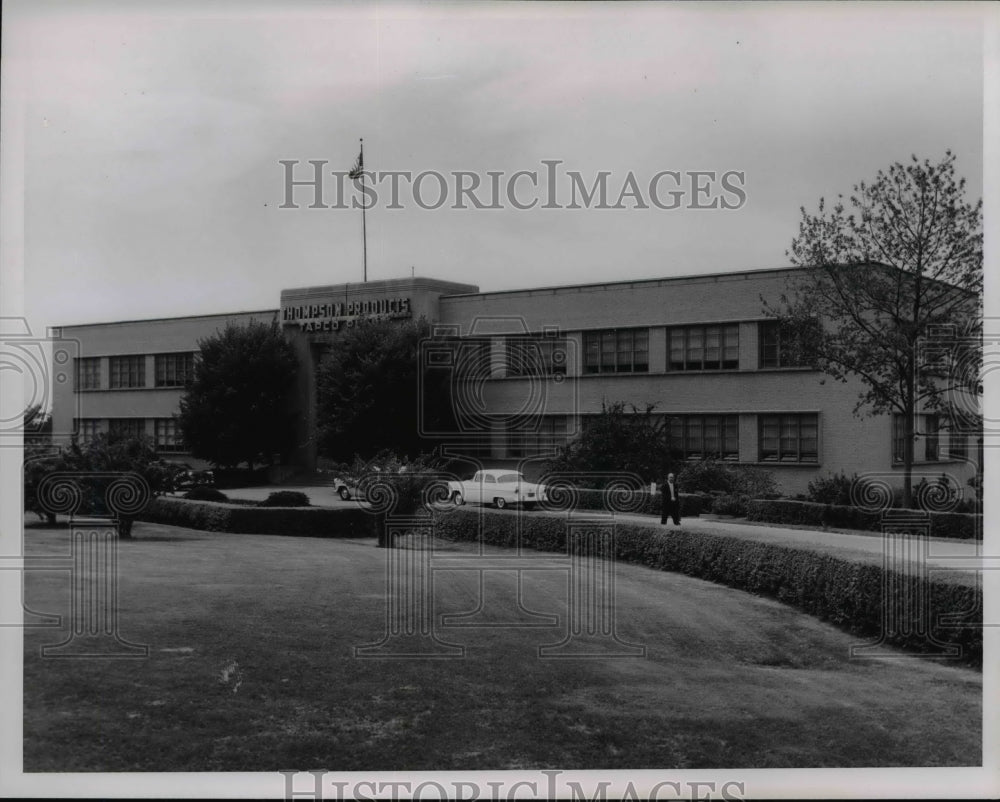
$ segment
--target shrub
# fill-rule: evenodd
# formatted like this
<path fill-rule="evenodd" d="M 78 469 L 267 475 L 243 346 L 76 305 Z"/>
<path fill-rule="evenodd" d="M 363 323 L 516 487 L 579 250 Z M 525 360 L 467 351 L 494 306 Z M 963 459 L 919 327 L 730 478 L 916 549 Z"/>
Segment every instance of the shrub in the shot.
<path fill-rule="evenodd" d="M 376 516 L 361 508 L 277 507 L 272 508 L 231 503 L 211 503 L 167 497 L 160 497 L 153 500 L 139 516 L 139 520 L 194 529 L 245 534 L 258 534 L 332 538 L 341 537 L 375 537 Z"/>
<path fill-rule="evenodd" d="M 873 639 L 881 637 L 895 646 L 919 652 L 928 650 L 928 634 L 935 642 L 960 646 L 962 659 L 978 667 L 982 661 L 982 627 L 974 625 L 982 620 L 980 591 L 974 583 L 950 582 L 941 577 L 892 574 L 891 579 L 879 564 L 847 560 L 842 557 L 708 532 L 673 531 L 665 535 L 657 526 L 622 523 L 616 527 L 615 558 L 661 570 L 674 571 L 777 599 L 862 637 Z M 522 520 L 489 511 L 458 510 L 437 520 L 437 535 L 449 539 L 568 553 L 566 520 L 550 516 L 534 516 Z M 908 617 L 887 632 L 884 623 L 884 610 L 895 609 Z M 960 617 L 967 624 L 957 628 L 946 623 L 949 615 Z M 911 603 L 916 591 L 927 601 L 927 609 Z M 886 591 L 896 594 L 906 594 L 906 598 L 883 598 Z M 928 615 L 928 621 L 918 620 L 923 613 Z"/>
<path fill-rule="evenodd" d="M 712 504 L 712 513 L 719 515 L 725 515 L 737 517 L 745 517 L 747 514 L 748 504 L 751 499 L 747 496 L 739 494 L 727 494 L 714 497 Z"/>
<path fill-rule="evenodd" d="M 778 486 L 771 472 L 757 467 L 732 464 L 712 459 L 705 459 L 687 463 L 679 473 L 677 479 L 680 486 L 685 492 L 704 494 L 732 494 L 758 498 L 778 497 Z"/>
<path fill-rule="evenodd" d="M 266 507 L 306 507 L 310 506 L 310 500 L 306 494 L 298 491 L 276 491 L 269 494 L 268 498 L 260 502 L 259 506 Z"/>
<path fill-rule="evenodd" d="M 881 531 L 884 518 L 883 512 L 848 506 L 828 505 L 809 502 L 783 500 L 751 500 L 748 505 L 747 516 L 749 520 L 776 523 L 782 523 L 820 527 L 832 527 L 874 531 Z M 952 539 L 974 539 L 982 537 L 982 516 L 951 512 L 927 512 L 931 536 Z"/>
<path fill-rule="evenodd" d="M 857 480 L 856 474 L 849 478 L 844 472 L 816 478 L 808 483 L 806 500 L 813 502 L 827 504 L 851 505 L 851 488 Z"/>
<path fill-rule="evenodd" d="M 776 498 L 780 496 L 778 484 L 774 478 L 773 473 L 767 470 L 752 466 L 732 466 L 732 490 L 734 494 L 751 498 Z"/>
<path fill-rule="evenodd" d="M 228 497 L 223 493 L 215 488 L 205 487 L 195 487 L 185 493 L 183 497 L 190 500 L 218 502 L 225 502 L 229 501 Z"/>

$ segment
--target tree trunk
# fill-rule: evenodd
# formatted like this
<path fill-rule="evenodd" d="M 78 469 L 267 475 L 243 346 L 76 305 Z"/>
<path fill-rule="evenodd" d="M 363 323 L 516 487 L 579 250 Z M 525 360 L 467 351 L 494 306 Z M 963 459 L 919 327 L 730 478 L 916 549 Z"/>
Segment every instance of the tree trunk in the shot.
<path fill-rule="evenodd" d="M 904 414 L 904 450 L 903 455 L 904 469 L 902 507 L 908 509 L 913 508 L 912 487 L 912 474 L 914 458 L 914 442 L 915 432 L 913 408 L 910 403 L 908 412 Z"/>
<path fill-rule="evenodd" d="M 131 530 L 135 519 L 129 518 L 120 518 L 117 523 L 117 533 L 119 539 L 132 539 Z"/>

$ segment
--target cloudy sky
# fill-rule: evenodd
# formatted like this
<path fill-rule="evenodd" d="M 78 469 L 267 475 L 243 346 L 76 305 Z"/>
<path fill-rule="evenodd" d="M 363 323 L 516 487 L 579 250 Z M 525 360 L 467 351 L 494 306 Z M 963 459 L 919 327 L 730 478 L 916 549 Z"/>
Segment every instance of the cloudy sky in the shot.
<path fill-rule="evenodd" d="M 644 190 L 658 171 L 742 171 L 746 201 L 739 209 L 580 209 L 454 209 L 422 210 L 404 189 L 398 210 L 378 204 L 367 214 L 369 278 L 381 279 L 415 274 L 469 282 L 488 290 L 782 266 L 800 211 L 911 154 L 938 159 L 950 147 L 975 199 L 982 195 L 983 4 L 641 4 L 349 5 L 333 3 L 51 3 L 5 3 L 3 32 L 5 125 L 17 124 L 23 140 L 24 309 L 34 330 L 57 324 L 274 308 L 282 288 L 360 280 L 362 267 L 361 212 L 351 209 L 308 209 L 312 194 L 296 190 L 301 209 L 284 209 L 284 160 L 302 161 L 299 178 L 310 176 L 309 159 L 327 160 L 329 170 L 349 170 L 363 135 L 368 170 L 504 173 L 545 170 L 541 160 L 556 159 L 588 180 L 606 170 L 612 203 L 631 170 Z"/>

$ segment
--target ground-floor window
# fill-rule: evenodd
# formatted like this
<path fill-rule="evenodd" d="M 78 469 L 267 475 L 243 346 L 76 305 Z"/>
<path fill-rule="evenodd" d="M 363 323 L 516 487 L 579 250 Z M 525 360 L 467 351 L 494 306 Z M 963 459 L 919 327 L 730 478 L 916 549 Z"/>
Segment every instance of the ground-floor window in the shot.
<path fill-rule="evenodd" d="M 114 436 L 133 438 L 141 437 L 145 435 L 145 419 L 139 418 L 114 418 L 109 420 L 109 433 Z"/>
<path fill-rule="evenodd" d="M 938 461 L 940 456 L 939 420 L 937 414 L 919 414 L 915 416 L 914 428 L 915 442 L 913 455 L 914 461 Z M 893 462 L 900 463 L 904 462 L 905 436 L 904 416 L 898 413 L 893 415 L 892 424 L 893 428 L 892 449 L 892 456 Z"/>
<path fill-rule="evenodd" d="M 797 463 L 818 463 L 818 414 L 814 413 L 783 413 L 758 415 L 759 437 L 759 461 L 767 461 Z"/>
<path fill-rule="evenodd" d="M 686 459 L 713 458 L 735 461 L 739 459 L 739 415 L 684 415 L 671 417 L 669 421 L 669 445 L 671 453 L 679 455 Z"/>
<path fill-rule="evenodd" d="M 74 430 L 80 443 L 86 443 L 94 439 L 100 433 L 101 429 L 100 424 L 102 420 L 94 418 L 76 418 L 74 421 Z"/>
<path fill-rule="evenodd" d="M 551 415 L 520 421 L 507 425 L 507 457 L 526 457 L 549 451 L 565 443 L 567 439 L 567 416 Z"/>
<path fill-rule="evenodd" d="M 181 434 L 176 420 L 172 418 L 166 419 L 156 419 L 154 422 L 154 432 L 156 448 L 160 451 L 175 452 L 184 451 L 184 445 Z"/>

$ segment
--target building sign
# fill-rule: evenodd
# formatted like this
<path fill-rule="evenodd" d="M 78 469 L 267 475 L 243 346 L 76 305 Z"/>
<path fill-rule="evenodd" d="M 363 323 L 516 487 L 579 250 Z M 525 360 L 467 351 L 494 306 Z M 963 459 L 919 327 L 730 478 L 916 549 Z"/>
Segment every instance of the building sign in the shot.
<path fill-rule="evenodd" d="M 282 309 L 282 317 L 283 325 L 298 325 L 303 332 L 334 332 L 357 325 L 362 321 L 412 318 L 411 302 L 409 297 L 398 297 L 364 301 L 334 302 L 319 304 L 303 304 L 287 306 Z"/>

